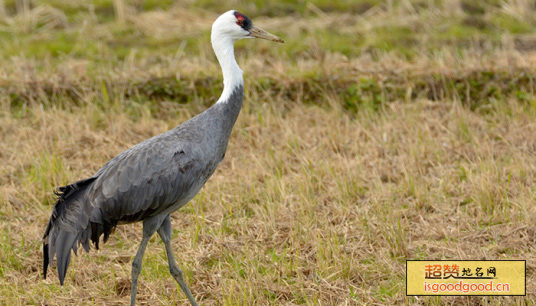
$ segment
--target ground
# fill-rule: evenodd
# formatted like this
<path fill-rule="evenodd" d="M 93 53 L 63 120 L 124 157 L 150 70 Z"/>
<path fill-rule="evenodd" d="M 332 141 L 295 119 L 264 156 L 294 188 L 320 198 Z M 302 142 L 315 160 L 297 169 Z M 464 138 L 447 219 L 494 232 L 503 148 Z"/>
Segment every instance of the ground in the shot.
<path fill-rule="evenodd" d="M 175 256 L 196 299 L 203 305 L 300 304 L 520 305 L 536 303 L 536 205 L 536 98 L 534 94 L 536 71 L 536 7 L 532 1 L 371 1 L 231 1 L 112 1 L 0 0 L 0 304 L 125 304 L 129 303 L 131 262 L 141 239 L 141 224 L 119 226 L 105 246 L 73 257 L 64 286 L 60 288 L 55 268 L 42 280 L 42 236 L 55 201 L 54 188 L 92 175 L 109 159 L 132 145 L 171 128 L 203 111 L 217 100 L 222 89 L 222 77 L 210 44 L 211 21 L 230 8 L 248 15 L 255 24 L 285 39 L 285 44 L 247 40 L 236 43 L 237 60 L 245 75 L 246 100 L 232 135 L 225 160 L 196 198 L 172 216 Z M 523 297 L 406 297 L 405 292 L 405 261 L 409 259 L 519 259 L 527 261 L 527 295 Z M 155 235 L 147 249 L 138 288 L 139 304 L 185 304 L 187 300 L 169 274 L 163 243 Z"/>

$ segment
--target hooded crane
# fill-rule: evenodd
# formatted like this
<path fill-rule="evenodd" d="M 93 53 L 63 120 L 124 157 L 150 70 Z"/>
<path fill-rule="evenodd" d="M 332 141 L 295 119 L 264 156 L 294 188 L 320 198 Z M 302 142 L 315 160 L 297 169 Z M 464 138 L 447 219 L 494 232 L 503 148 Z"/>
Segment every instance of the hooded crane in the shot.
<path fill-rule="evenodd" d="M 231 132 L 241 108 L 244 95 L 242 71 L 237 64 L 234 55 L 234 41 L 245 38 L 260 38 L 283 43 L 282 39 L 253 25 L 248 17 L 232 9 L 219 17 L 212 25 L 211 43 L 222 69 L 224 87 L 222 95 L 215 104 L 202 113 L 171 130 L 144 141 L 124 151 L 109 161 L 91 177 L 59 188 L 58 197 L 43 237 L 43 270 L 45 279 L 47 270 L 56 255 L 57 267 L 60 284 L 63 285 L 72 251 L 76 254 L 80 244 L 88 253 L 92 241 L 97 250 L 101 234 L 105 243 L 112 230 L 119 224 L 143 221 L 143 237 L 132 264 L 131 306 L 135 304 L 137 284 L 145 249 L 151 236 L 157 231 L 165 245 L 170 272 L 192 305 L 197 305 L 174 258 L 170 242 L 171 236 L 171 223 L 170 214 L 188 203 L 199 191 L 215 170 L 224 157 Z"/>

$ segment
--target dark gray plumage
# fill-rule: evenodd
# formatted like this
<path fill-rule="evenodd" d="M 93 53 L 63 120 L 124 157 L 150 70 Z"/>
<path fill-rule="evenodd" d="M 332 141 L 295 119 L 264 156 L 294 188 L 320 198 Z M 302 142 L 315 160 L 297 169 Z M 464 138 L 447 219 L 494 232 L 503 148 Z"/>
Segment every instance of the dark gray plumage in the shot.
<path fill-rule="evenodd" d="M 230 133 L 239 113 L 243 98 L 243 89 L 241 85 L 235 90 L 226 104 L 216 104 L 201 114 L 171 130 L 140 143 L 119 154 L 103 166 L 94 176 L 60 188 L 61 194 L 45 232 L 45 242 L 49 236 L 52 243 L 44 245 L 48 250 L 48 258 L 53 258 L 57 248 L 59 256 L 63 256 L 58 250 L 70 251 L 71 246 L 76 249 L 73 238 L 69 239 L 69 250 L 65 249 L 63 240 L 55 244 L 56 236 L 62 234 L 62 230 L 78 234 L 75 239 L 88 251 L 90 238 L 98 248 L 99 237 L 103 233 L 105 242 L 112 229 L 118 224 L 136 222 L 160 214 L 168 214 L 180 208 L 193 198 L 215 170 L 225 154 Z M 61 275 L 60 282 L 64 283 Z M 45 274 L 47 266 L 45 261 Z"/>
<path fill-rule="evenodd" d="M 192 305 L 196 303 L 174 260 L 170 242 L 171 234 L 170 214 L 189 202 L 199 191 L 213 173 L 225 154 L 232 129 L 240 112 L 244 95 L 242 73 L 234 59 L 233 44 L 238 38 L 257 37 L 283 42 L 280 39 L 250 24 L 245 28 L 244 23 L 247 17 L 235 11 L 229 11 L 218 18 L 212 28 L 212 43 L 224 75 L 224 92 L 218 102 L 204 112 L 169 131 L 142 142 L 119 154 L 107 163 L 91 177 L 59 188 L 58 198 L 43 237 L 44 273 L 45 279 L 48 267 L 56 254 L 59 283 L 63 285 L 72 250 L 76 253 L 79 245 L 89 252 L 90 240 L 98 250 L 100 236 L 106 242 L 112 230 L 119 224 L 143 221 L 143 237 L 132 266 L 132 280 L 131 305 L 135 302 L 137 282 L 145 249 L 150 237 L 157 231 L 165 245 L 171 274 L 176 280 Z"/>

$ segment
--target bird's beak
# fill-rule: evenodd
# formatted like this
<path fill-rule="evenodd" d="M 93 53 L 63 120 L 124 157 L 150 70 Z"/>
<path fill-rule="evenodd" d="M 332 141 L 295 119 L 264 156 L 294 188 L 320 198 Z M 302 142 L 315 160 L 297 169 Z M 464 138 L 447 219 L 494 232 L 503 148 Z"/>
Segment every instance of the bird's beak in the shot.
<path fill-rule="evenodd" d="M 281 43 L 284 43 L 284 40 L 256 26 L 254 26 L 248 31 L 250 32 L 250 36 L 253 37 L 264 39 Z"/>

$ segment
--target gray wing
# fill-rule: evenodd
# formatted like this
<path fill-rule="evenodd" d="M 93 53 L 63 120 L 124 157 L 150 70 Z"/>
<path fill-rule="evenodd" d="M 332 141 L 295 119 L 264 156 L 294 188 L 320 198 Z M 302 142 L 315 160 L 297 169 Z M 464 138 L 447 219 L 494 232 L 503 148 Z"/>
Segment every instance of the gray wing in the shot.
<path fill-rule="evenodd" d="M 107 221 L 124 222 L 134 222 L 159 213 L 186 197 L 190 191 L 205 167 L 199 154 L 189 142 L 179 141 L 173 137 L 155 137 L 139 144 L 125 151 L 110 161 L 96 173 L 97 178 L 93 183 L 89 195 L 93 208 L 92 219 L 98 222 L 100 217 Z"/>

